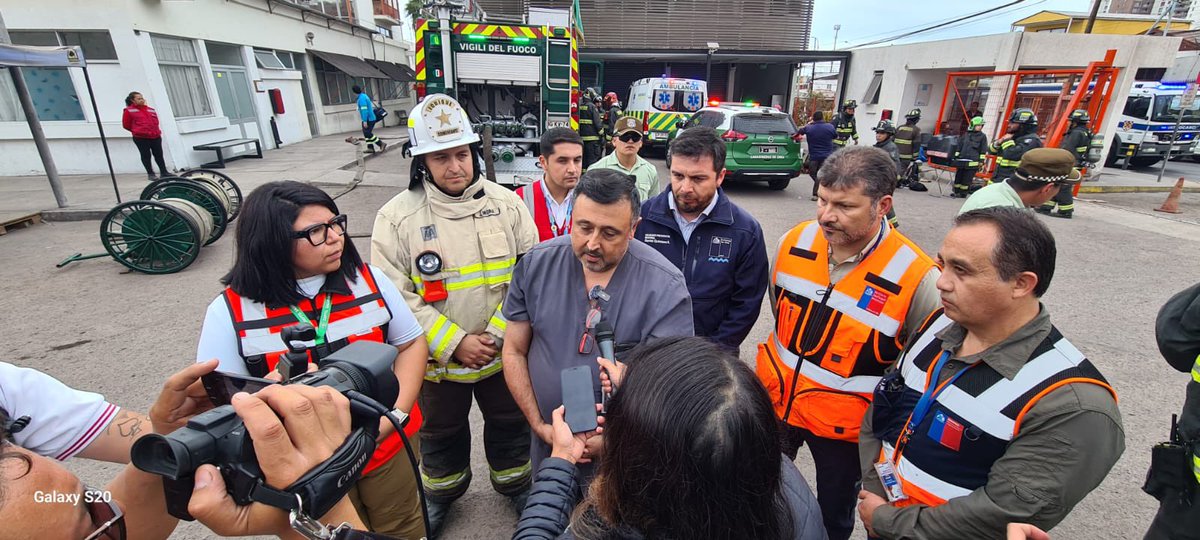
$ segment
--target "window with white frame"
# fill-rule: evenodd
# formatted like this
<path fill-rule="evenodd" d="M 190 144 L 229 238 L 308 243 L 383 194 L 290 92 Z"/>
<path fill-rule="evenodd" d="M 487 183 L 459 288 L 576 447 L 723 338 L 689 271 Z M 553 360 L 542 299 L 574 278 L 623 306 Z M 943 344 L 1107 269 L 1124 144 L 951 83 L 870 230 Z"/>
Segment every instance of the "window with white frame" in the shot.
<path fill-rule="evenodd" d="M 209 116 L 213 114 L 206 88 L 207 87 L 193 41 L 161 36 L 152 36 L 153 47 L 175 117 L 179 118 Z"/>
<path fill-rule="evenodd" d="M 878 104 L 880 99 L 882 81 L 884 72 L 882 71 L 875 71 L 866 91 L 863 98 L 864 104 Z"/>
<path fill-rule="evenodd" d="M 101 62 L 118 60 L 114 45 L 107 30 L 65 30 L 61 31 L 45 30 L 11 30 L 10 36 L 14 44 L 42 46 L 77 46 L 81 48 L 85 60 L 89 62 L 97 61 Z"/>
<path fill-rule="evenodd" d="M 85 119 L 80 99 L 68 67 L 25 67 L 21 71 L 40 121 L 81 121 Z M 70 32 L 14 30 L 9 33 L 13 43 L 18 45 L 51 46 L 74 45 L 84 49 L 84 57 L 90 60 L 93 52 L 102 62 L 104 58 L 117 59 L 107 32 Z M 0 121 L 24 121 L 25 117 L 10 77 L 4 73 L 0 79 L 4 79 L 0 84 Z M 79 36 L 85 34 L 91 46 L 81 47 Z M 66 34 L 72 35 L 71 39 L 63 39 Z M 107 41 L 107 50 L 100 45 Z"/>

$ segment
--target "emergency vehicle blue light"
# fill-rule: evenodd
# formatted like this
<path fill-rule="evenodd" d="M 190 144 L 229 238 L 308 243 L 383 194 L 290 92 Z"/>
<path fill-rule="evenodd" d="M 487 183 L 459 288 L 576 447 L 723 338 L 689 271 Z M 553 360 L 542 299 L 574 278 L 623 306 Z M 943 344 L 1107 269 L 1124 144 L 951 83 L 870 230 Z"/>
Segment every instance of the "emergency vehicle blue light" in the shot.
<path fill-rule="evenodd" d="M 1163 82 L 1158 85 L 1158 89 L 1186 89 L 1189 83 L 1183 82 Z"/>

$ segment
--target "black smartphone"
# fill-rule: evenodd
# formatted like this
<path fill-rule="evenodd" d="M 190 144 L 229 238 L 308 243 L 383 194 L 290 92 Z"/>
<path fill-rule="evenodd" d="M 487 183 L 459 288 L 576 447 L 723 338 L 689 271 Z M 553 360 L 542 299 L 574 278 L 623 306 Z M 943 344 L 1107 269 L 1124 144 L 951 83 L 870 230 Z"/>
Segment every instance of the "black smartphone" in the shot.
<path fill-rule="evenodd" d="M 598 425 L 595 398 L 595 380 L 591 367 L 585 365 L 564 369 L 561 373 L 562 399 L 565 409 L 564 418 L 574 434 L 595 430 Z"/>
<path fill-rule="evenodd" d="M 211 402 L 216 406 L 220 406 L 229 404 L 233 395 L 239 392 L 253 393 L 277 382 L 272 380 L 219 371 L 214 371 L 202 376 L 202 383 Z"/>

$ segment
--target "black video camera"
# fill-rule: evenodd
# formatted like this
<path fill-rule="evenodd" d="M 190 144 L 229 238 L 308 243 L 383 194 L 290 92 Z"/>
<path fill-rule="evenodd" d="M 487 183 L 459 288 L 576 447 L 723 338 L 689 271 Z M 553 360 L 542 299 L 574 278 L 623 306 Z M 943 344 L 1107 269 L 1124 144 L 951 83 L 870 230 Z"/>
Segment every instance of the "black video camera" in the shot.
<path fill-rule="evenodd" d="M 221 472 L 230 495 L 240 505 L 259 502 L 287 510 L 297 510 L 308 516 L 322 516 L 348 492 L 358 478 L 374 450 L 381 413 L 352 399 L 351 404 L 351 433 L 335 454 L 282 491 L 267 485 L 244 424 L 230 405 L 221 406 L 191 418 L 185 426 L 166 436 L 152 434 L 139 439 L 132 448 L 131 459 L 136 468 L 163 477 L 168 512 L 173 516 L 189 521 L 193 519 L 186 509 L 193 490 L 195 470 L 202 464 L 215 464 Z M 285 383 L 313 386 L 328 386 L 344 394 L 353 391 L 370 398 L 389 409 L 398 397 L 399 385 L 392 369 L 398 349 L 388 344 L 361 341 L 350 344 L 319 362 L 319 370 L 298 375 Z"/>

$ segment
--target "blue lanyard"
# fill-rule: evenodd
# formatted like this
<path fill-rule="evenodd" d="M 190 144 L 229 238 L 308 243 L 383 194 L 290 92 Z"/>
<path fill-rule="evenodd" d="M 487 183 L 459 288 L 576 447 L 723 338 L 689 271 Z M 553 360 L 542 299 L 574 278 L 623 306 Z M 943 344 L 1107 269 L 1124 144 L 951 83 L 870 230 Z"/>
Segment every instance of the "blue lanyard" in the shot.
<path fill-rule="evenodd" d="M 968 366 L 954 375 L 944 384 L 939 384 L 940 372 L 950 358 L 950 351 L 943 351 L 935 366 L 929 383 L 915 407 L 897 442 L 893 459 L 902 452 L 915 428 L 922 423 L 932 407 L 933 403 L 944 390 L 955 383 L 959 378 L 976 364 Z"/>
<path fill-rule="evenodd" d="M 560 233 L 559 227 L 556 221 L 550 202 L 553 199 L 543 185 L 543 195 L 545 199 L 545 203 L 553 237 L 558 237 Z M 568 193 L 566 216 L 566 222 L 562 227 L 562 232 L 565 233 L 569 225 L 573 208 L 573 202 Z"/>

